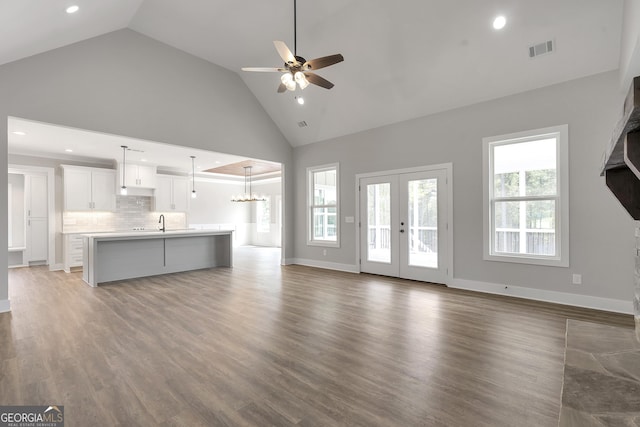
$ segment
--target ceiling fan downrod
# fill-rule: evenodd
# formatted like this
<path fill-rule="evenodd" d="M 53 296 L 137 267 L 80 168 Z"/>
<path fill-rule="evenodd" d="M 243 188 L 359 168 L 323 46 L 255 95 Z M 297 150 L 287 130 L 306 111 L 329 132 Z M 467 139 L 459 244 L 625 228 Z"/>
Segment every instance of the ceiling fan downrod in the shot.
<path fill-rule="evenodd" d="M 294 0 L 294 57 L 297 56 L 297 0 Z"/>

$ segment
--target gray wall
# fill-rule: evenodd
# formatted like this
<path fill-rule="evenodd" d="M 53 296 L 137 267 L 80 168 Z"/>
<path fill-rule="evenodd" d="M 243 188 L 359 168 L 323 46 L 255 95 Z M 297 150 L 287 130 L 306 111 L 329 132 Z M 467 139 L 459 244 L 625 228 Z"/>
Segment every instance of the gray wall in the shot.
<path fill-rule="evenodd" d="M 624 4 L 620 59 L 620 76 L 621 84 L 623 89 L 628 89 L 634 77 L 640 75 L 640 1 L 636 0 L 625 0 Z"/>
<path fill-rule="evenodd" d="M 610 72 L 508 97 L 298 148 L 294 149 L 296 210 L 295 249 L 297 258 L 356 265 L 355 224 L 344 223 L 344 216 L 355 216 L 355 174 L 453 162 L 454 278 L 493 283 L 507 283 L 516 286 L 631 301 L 633 273 L 634 223 L 608 190 L 599 174 L 602 155 L 621 112 L 618 73 Z M 569 124 L 570 200 L 570 268 L 563 268 L 483 261 L 482 138 L 561 124 Z M 322 256 L 323 248 L 306 246 L 305 213 L 305 175 L 307 167 L 335 162 L 340 163 L 341 247 L 337 249 L 327 248 L 328 256 Z M 571 273 L 583 274 L 583 286 L 571 285 Z"/>
<path fill-rule="evenodd" d="M 7 164 L 7 117 L 12 116 L 114 134 L 280 162 L 288 169 L 292 161 L 292 148 L 237 74 L 129 30 L 125 29 L 0 66 L 0 146 L 0 164 Z M 0 196 L 0 221 L 6 223 L 7 201 L 6 195 L 7 175 L 5 165 L 5 173 L 0 174 L 0 182 L 4 196 Z M 3 227 L 0 231 L 0 253 L 5 266 L 7 255 L 7 230 Z M 8 299 L 7 275 L 2 275 L 0 282 L 0 301 Z M 286 241 L 286 250 L 292 255 L 292 242 Z M 288 207 L 284 214 L 291 217 L 292 209 Z M 286 188 L 292 188 L 288 179 Z"/>

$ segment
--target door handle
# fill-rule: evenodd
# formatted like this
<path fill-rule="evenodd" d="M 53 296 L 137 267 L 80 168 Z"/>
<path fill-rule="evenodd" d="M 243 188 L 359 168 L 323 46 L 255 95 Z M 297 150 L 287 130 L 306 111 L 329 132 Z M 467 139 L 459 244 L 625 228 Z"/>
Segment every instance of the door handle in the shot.
<path fill-rule="evenodd" d="M 404 229 L 400 229 L 400 233 L 404 233 L 406 231 Z"/>

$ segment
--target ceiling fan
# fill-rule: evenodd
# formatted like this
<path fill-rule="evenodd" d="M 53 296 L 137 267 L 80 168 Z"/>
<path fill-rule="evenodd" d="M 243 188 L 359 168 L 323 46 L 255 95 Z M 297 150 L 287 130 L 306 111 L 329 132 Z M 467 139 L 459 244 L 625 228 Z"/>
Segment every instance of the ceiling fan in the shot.
<path fill-rule="evenodd" d="M 297 0 L 294 0 L 294 52 L 292 52 L 283 41 L 274 41 L 275 48 L 280 56 L 284 61 L 284 66 L 278 68 L 256 67 L 246 67 L 242 68 L 243 71 L 266 72 L 282 72 L 281 82 L 278 88 L 277 92 L 282 93 L 287 90 L 291 91 L 295 91 L 297 83 L 301 89 L 305 89 L 309 84 L 314 84 L 327 89 L 331 89 L 335 85 L 312 71 L 330 66 L 345 60 L 341 54 L 337 54 L 314 59 L 308 61 L 304 58 L 297 55 L 297 10 L 296 6 Z"/>

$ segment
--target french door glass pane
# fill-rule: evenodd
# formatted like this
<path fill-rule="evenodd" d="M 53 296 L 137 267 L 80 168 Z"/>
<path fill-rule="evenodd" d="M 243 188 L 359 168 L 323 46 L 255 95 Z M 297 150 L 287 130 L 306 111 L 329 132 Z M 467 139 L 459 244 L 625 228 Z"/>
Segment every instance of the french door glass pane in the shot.
<path fill-rule="evenodd" d="M 409 265 L 433 268 L 438 268 L 438 221 L 437 208 L 438 204 L 437 199 L 437 179 L 426 179 L 409 181 L 408 186 L 409 203 L 408 210 L 408 226 L 404 231 L 408 233 L 409 257 Z"/>
<path fill-rule="evenodd" d="M 367 259 L 370 261 L 390 263 L 391 261 L 391 189 L 390 183 L 367 184 L 367 249 Z"/>

